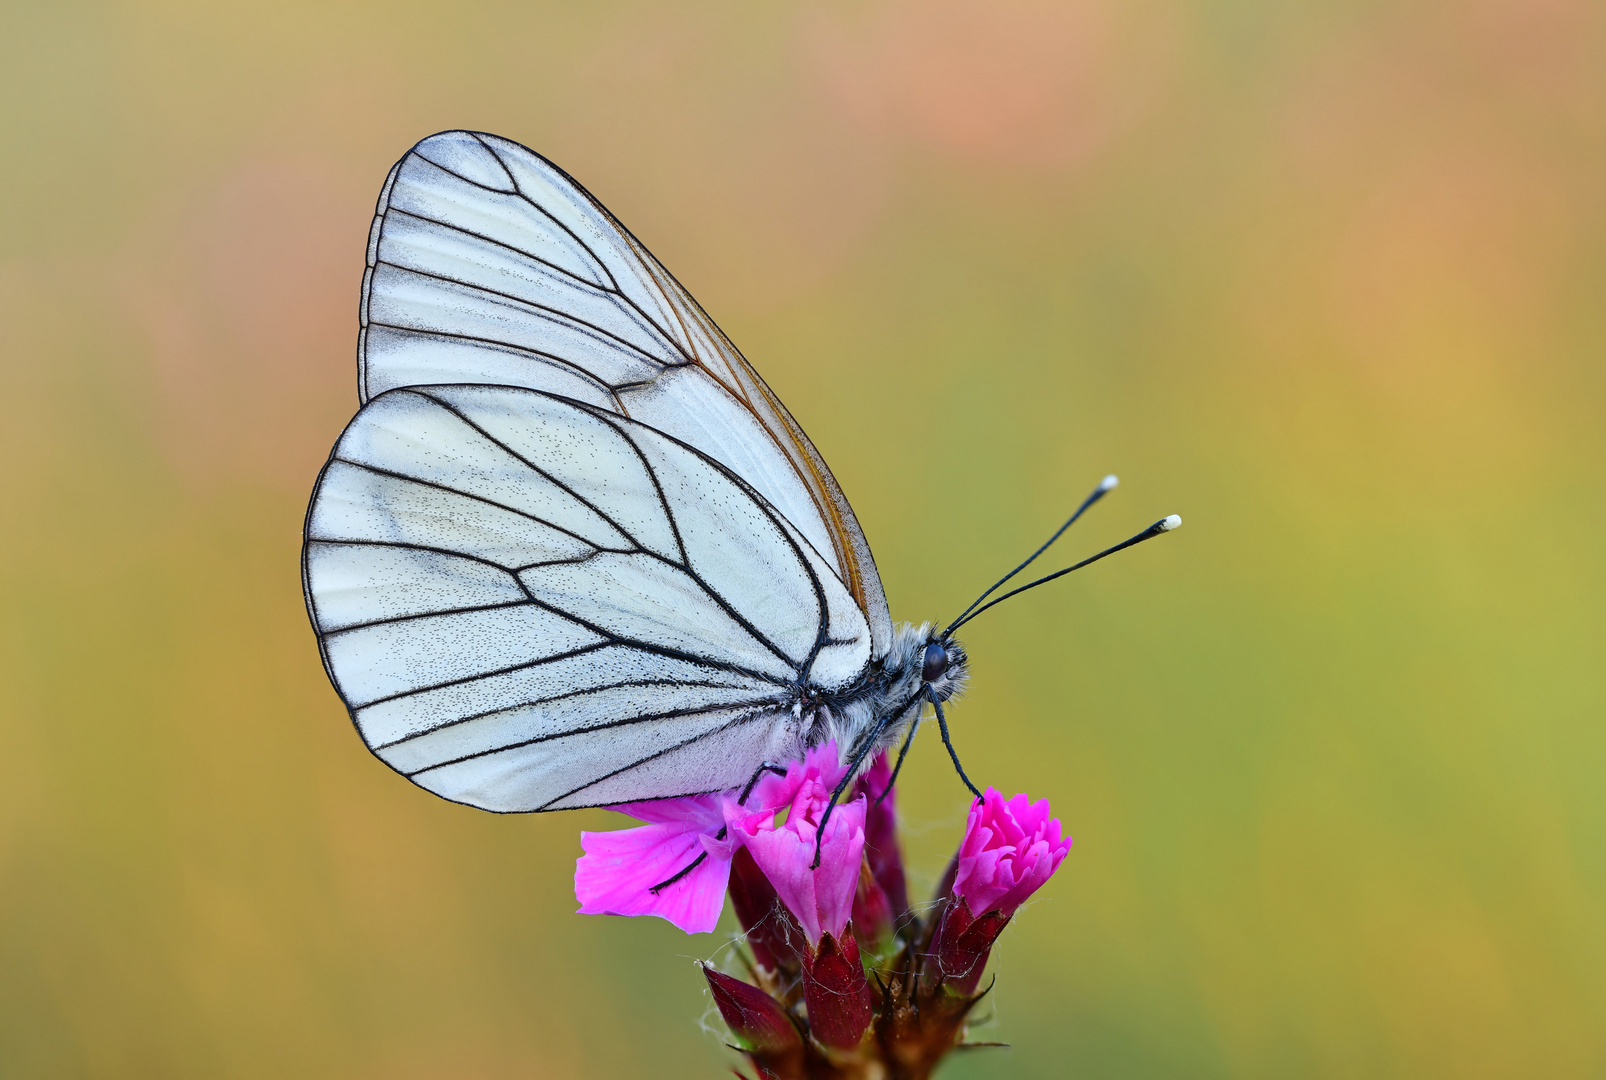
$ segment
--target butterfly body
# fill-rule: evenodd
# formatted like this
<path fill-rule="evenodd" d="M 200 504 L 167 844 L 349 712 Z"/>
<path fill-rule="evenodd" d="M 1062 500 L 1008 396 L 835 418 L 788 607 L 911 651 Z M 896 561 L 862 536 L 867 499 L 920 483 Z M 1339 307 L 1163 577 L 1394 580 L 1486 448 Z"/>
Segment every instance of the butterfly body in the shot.
<path fill-rule="evenodd" d="M 851 755 L 863 750 L 861 768 L 878 752 L 898 746 L 907 735 L 916 716 L 934 694 L 942 702 L 961 692 L 970 674 L 964 648 L 951 638 L 944 644 L 941 670 L 929 670 L 924 658 L 936 637 L 930 624 L 897 624 L 887 656 L 866 666 L 863 675 L 844 691 L 835 694 L 804 691 L 803 708 L 811 718 L 803 730 L 803 750 L 833 741 Z"/>
<path fill-rule="evenodd" d="M 868 665 L 861 679 L 842 693 L 818 695 L 813 699 L 814 719 L 804 739 L 809 748 L 833 740 L 850 752 L 861 747 L 869 733 L 880 727 L 868 755 L 896 746 L 905 738 L 917 714 L 933 694 L 942 702 L 961 692 L 968 678 L 968 659 L 961 645 L 951 638 L 942 643 L 943 664 L 934 671 L 926 665 L 927 650 L 938 638 L 931 624 L 897 624 L 887 657 Z"/>

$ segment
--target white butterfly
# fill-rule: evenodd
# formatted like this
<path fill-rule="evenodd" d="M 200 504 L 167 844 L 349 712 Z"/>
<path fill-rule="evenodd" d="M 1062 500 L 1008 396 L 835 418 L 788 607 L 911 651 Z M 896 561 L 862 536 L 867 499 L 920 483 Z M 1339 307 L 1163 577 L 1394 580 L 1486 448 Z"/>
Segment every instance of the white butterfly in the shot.
<path fill-rule="evenodd" d="M 380 195 L 368 246 L 358 353 L 361 409 L 340 438 L 315 487 L 306 522 L 303 566 L 306 601 L 327 670 L 367 747 L 395 770 L 441 797 L 498 812 L 535 811 L 613 804 L 734 788 L 832 738 L 856 764 L 914 730 L 923 701 L 942 702 L 964 683 L 967 659 L 950 632 L 892 623 L 870 549 L 835 479 L 796 421 L 694 300 L 624 227 L 564 172 L 530 150 L 495 136 L 454 130 L 421 141 L 391 170 Z"/>

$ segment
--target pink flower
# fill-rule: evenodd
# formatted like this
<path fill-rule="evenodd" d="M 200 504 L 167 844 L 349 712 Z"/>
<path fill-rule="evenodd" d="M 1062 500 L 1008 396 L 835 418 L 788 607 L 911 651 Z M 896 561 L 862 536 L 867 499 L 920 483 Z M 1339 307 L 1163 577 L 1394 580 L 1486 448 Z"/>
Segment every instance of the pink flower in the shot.
<path fill-rule="evenodd" d="M 775 810 L 791 803 L 808 778 L 828 776 L 833 785 L 845 771 L 837 760 L 834 743 L 808 753 L 805 763 L 792 763 L 784 777 L 765 772 L 755 784 L 744 806 L 737 806 L 737 790 L 716 794 L 647 801 L 610 807 L 649 824 L 636 828 L 607 832 L 581 832 L 583 855 L 577 862 L 574 884 L 580 913 L 662 917 L 687 933 L 712 932 L 722 910 L 732 859 L 740 841 L 727 825 L 727 816 L 773 820 Z M 673 879 L 673 883 L 653 892 L 653 888 Z"/>
<path fill-rule="evenodd" d="M 824 933 L 840 938 L 851 914 L 865 842 L 866 800 L 862 795 L 837 805 L 826 826 L 818 869 L 810 869 L 815 856 L 818 827 L 835 786 L 844 773 L 834 742 L 809 751 L 803 763 L 791 766 L 784 778 L 775 778 L 767 797 L 791 791 L 785 822 L 777 826 L 773 810 L 747 811 L 727 802 L 726 819 L 732 838 L 746 847 L 812 945 L 818 946 Z"/>
<path fill-rule="evenodd" d="M 994 789 L 988 788 L 983 798 L 971 806 L 966 833 L 956 856 L 953 893 L 967 902 L 970 910 L 978 915 L 995 911 L 1007 918 L 1050 878 L 1067 854 L 1072 842 L 1069 837 L 1062 838 L 1060 820 L 1051 817 L 1047 799 L 1030 804 L 1024 792 L 1007 801 Z"/>
<path fill-rule="evenodd" d="M 713 931 L 722 909 L 735 842 L 725 838 L 723 802 L 729 796 L 707 795 L 622 805 L 612 808 L 649 823 L 640 827 L 608 832 L 581 832 L 584 855 L 576 861 L 575 890 L 580 914 L 651 915 L 662 917 L 689 934 Z M 686 875 L 654 894 L 651 888 L 674 877 L 696 861 L 697 865 Z"/>
<path fill-rule="evenodd" d="M 1062 838 L 1060 821 L 1051 818 L 1047 800 L 1031 804 L 1023 793 L 1007 801 L 990 787 L 982 799 L 972 804 L 965 835 L 939 891 L 942 904 L 924 977 L 928 987 L 943 986 L 962 997 L 973 993 L 986 966 L 990 950 L 1018 908 L 1054 873 L 1071 846 L 1070 838 Z"/>

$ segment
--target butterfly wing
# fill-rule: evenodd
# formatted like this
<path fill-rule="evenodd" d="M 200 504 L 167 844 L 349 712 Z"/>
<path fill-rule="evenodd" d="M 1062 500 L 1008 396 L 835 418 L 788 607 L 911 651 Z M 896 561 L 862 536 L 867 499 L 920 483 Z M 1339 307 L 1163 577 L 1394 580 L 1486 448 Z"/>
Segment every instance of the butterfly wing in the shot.
<path fill-rule="evenodd" d="M 498 811 L 549 810 L 696 793 L 741 785 L 761 761 L 798 758 L 803 738 L 792 707 L 801 686 L 844 687 L 869 660 L 869 626 L 825 558 L 755 489 L 716 460 L 682 441 L 595 404 L 521 388 L 456 385 L 397 389 L 372 398 L 344 432 L 318 482 L 307 520 L 304 571 L 309 607 L 328 671 L 369 749 L 398 771 L 445 798 Z"/>
<path fill-rule="evenodd" d="M 424 139 L 393 168 L 382 191 L 370 236 L 362 298 L 358 377 L 363 402 L 396 388 L 446 383 L 520 386 L 562 395 L 621 417 L 637 419 L 695 448 L 741 477 L 819 553 L 865 615 L 874 658 L 887 654 L 892 627 L 875 562 L 852 510 L 825 462 L 785 407 L 689 294 L 601 204 L 556 166 L 521 145 L 490 135 L 455 130 Z"/>

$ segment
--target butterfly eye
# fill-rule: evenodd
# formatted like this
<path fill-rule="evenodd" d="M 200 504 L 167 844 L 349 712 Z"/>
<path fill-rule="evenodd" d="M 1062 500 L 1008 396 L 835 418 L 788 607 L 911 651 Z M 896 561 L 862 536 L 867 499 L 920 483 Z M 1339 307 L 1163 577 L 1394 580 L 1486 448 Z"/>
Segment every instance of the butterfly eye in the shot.
<path fill-rule="evenodd" d="M 947 672 L 948 656 L 942 645 L 936 642 L 931 642 L 926 648 L 923 661 L 923 678 L 927 683 L 934 682 Z"/>

